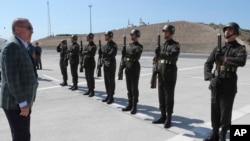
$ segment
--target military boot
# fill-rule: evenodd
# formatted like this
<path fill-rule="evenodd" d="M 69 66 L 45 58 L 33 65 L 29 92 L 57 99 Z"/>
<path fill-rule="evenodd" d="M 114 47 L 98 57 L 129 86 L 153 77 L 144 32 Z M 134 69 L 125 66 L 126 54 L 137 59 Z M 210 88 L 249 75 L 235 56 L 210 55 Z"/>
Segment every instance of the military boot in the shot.
<path fill-rule="evenodd" d="M 129 100 L 128 105 L 124 108 L 122 108 L 122 111 L 130 111 L 132 108 L 132 100 Z"/>
<path fill-rule="evenodd" d="M 107 104 L 111 104 L 115 101 L 114 100 L 113 96 L 109 96 L 108 101 L 107 99 Z"/>
<path fill-rule="evenodd" d="M 172 114 L 167 114 L 167 117 L 165 122 L 164 123 L 164 128 L 170 128 L 171 126 Z"/>
<path fill-rule="evenodd" d="M 219 130 L 217 129 L 213 129 L 213 130 L 210 136 L 209 136 L 202 141 L 219 141 L 219 132 L 218 134 Z"/>
<path fill-rule="evenodd" d="M 93 97 L 95 94 L 94 90 L 92 90 L 90 91 L 88 96 L 91 97 Z"/>
<path fill-rule="evenodd" d="M 158 119 L 151 122 L 154 124 L 161 124 L 165 123 L 166 119 L 166 114 L 164 110 L 161 110 L 161 117 Z"/>
<path fill-rule="evenodd" d="M 67 82 L 65 81 L 59 84 L 62 86 L 67 86 Z"/>
<path fill-rule="evenodd" d="M 71 90 L 73 91 L 78 89 L 78 86 L 75 84 L 74 84 Z"/>
<path fill-rule="evenodd" d="M 136 114 L 137 112 L 137 102 L 133 102 L 132 104 L 132 108 L 130 113 L 132 114 Z"/>
<path fill-rule="evenodd" d="M 73 84 L 72 86 L 67 89 L 71 89 L 75 86 Z"/>
<path fill-rule="evenodd" d="M 90 94 L 90 90 L 87 91 L 87 92 L 82 95 L 89 95 Z"/>
<path fill-rule="evenodd" d="M 219 141 L 226 141 L 226 138 L 227 130 L 224 130 L 222 129 L 219 136 Z"/>
<path fill-rule="evenodd" d="M 107 102 L 109 98 L 108 94 L 106 98 L 101 101 L 103 102 Z"/>

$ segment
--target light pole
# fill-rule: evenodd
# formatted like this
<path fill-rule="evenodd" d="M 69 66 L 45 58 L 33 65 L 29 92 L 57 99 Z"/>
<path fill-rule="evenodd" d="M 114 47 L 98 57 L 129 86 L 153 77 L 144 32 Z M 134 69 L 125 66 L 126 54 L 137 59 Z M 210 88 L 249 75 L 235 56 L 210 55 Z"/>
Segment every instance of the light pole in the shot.
<path fill-rule="evenodd" d="M 89 5 L 90 11 L 90 33 L 92 33 L 92 25 L 91 12 L 92 4 Z"/>

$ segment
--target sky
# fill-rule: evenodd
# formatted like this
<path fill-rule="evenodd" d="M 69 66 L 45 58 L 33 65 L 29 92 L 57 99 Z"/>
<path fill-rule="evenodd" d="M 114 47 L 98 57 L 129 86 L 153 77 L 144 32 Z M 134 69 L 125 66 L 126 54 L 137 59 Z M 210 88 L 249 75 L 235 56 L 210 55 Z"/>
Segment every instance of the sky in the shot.
<path fill-rule="evenodd" d="M 119 29 L 127 27 L 129 20 L 131 24 L 139 25 L 140 17 L 145 23 L 149 24 L 178 21 L 201 22 L 205 23 L 226 24 L 233 21 L 238 23 L 242 29 L 250 29 L 250 19 L 249 10 L 250 0 L 0 0 L 0 38 L 8 39 L 12 35 L 11 26 L 13 20 L 19 17 L 28 18 L 33 25 L 34 31 L 32 38 L 33 41 L 49 36 L 48 23 L 50 18 L 51 28 L 51 34 L 57 35 L 58 34 L 88 34 L 90 31 L 90 10 L 91 12 L 92 32 L 95 33 L 109 31 L 107 30 Z M 47 4 L 49 1 L 49 13 Z M 92 5 L 91 9 L 88 5 Z"/>

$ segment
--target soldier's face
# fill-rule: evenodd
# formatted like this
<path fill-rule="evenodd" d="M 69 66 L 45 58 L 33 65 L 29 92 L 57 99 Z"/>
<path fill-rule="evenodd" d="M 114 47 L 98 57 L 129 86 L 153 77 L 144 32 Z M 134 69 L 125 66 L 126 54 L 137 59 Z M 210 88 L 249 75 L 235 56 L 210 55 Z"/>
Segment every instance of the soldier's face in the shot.
<path fill-rule="evenodd" d="M 66 46 L 66 44 L 65 43 L 61 43 L 61 45 L 64 49 Z"/>
<path fill-rule="evenodd" d="M 71 42 L 74 43 L 77 41 L 73 38 L 71 38 Z"/>
<path fill-rule="evenodd" d="M 168 30 L 164 30 L 166 31 L 163 31 L 164 38 L 166 39 L 170 39 L 172 36 L 172 35 Z"/>
<path fill-rule="evenodd" d="M 132 34 L 130 34 L 131 40 L 133 41 L 137 41 L 138 37 L 136 35 Z"/>
<path fill-rule="evenodd" d="M 234 34 L 236 33 L 235 32 L 234 28 L 230 27 L 229 27 L 225 29 L 224 34 L 225 38 L 228 39 L 234 39 L 238 36 Z"/>
<path fill-rule="evenodd" d="M 108 41 L 110 38 L 108 35 L 105 35 L 105 41 Z"/>

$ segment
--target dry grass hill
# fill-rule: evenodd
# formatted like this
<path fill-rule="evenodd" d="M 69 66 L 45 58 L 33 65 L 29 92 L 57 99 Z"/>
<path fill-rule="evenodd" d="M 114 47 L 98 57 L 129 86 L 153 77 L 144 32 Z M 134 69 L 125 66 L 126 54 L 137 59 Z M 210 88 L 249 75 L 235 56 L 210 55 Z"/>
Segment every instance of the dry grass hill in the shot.
<path fill-rule="evenodd" d="M 144 45 L 144 51 L 153 51 L 157 43 L 157 39 L 158 29 L 160 28 L 161 39 L 161 43 L 163 43 L 163 37 L 161 31 L 162 27 L 166 24 L 173 24 L 176 28 L 176 32 L 173 38 L 181 44 L 181 52 L 198 53 L 208 53 L 216 46 L 217 42 L 217 35 L 220 30 L 219 26 L 214 24 L 195 23 L 191 22 L 183 21 L 176 21 L 178 22 L 161 23 L 135 27 L 131 28 L 122 29 L 118 29 L 112 30 L 114 33 L 114 40 L 118 45 L 121 49 L 122 47 L 124 32 L 125 31 L 127 38 L 127 43 L 130 42 L 130 38 L 129 33 L 134 28 L 140 29 L 141 33 L 140 43 Z M 57 36 L 43 38 L 38 40 L 44 48 L 50 49 L 54 49 L 62 39 L 67 39 L 70 44 L 70 36 L 57 35 Z M 249 46 L 247 40 L 249 41 L 250 35 L 250 30 L 241 30 L 242 35 L 240 36 L 239 41 L 247 45 L 249 51 Z M 102 45 L 105 44 L 104 37 L 104 32 L 100 33 L 95 33 L 95 43 L 98 44 L 99 36 L 102 42 Z M 86 34 L 80 34 L 78 42 L 83 41 L 83 45 L 87 44 L 86 39 Z"/>

